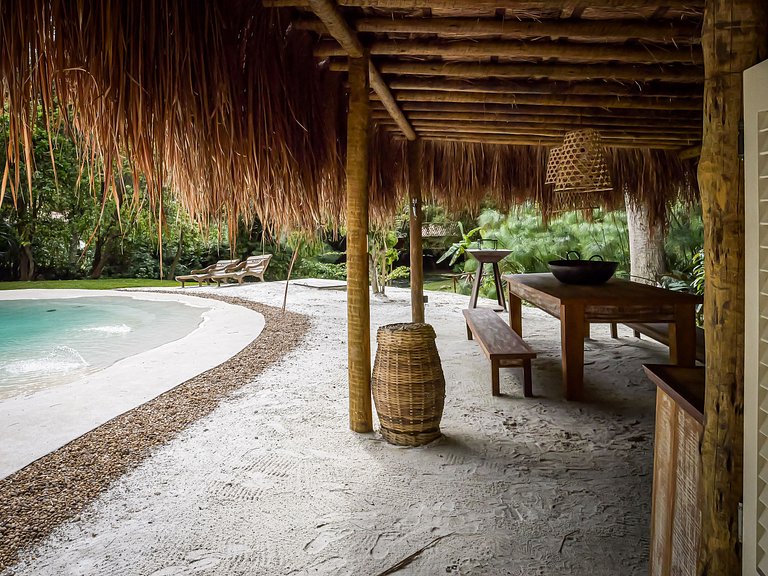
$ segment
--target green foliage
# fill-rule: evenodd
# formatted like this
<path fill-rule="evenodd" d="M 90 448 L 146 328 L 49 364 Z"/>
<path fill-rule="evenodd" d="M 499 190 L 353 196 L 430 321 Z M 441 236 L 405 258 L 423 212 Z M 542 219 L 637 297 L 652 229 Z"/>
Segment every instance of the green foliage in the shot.
<path fill-rule="evenodd" d="M 346 264 L 333 264 L 311 259 L 302 259 L 296 266 L 294 270 L 294 276 L 298 278 L 319 278 L 339 280 L 346 280 L 347 275 Z"/>
<path fill-rule="evenodd" d="M 586 221 L 581 213 L 566 213 L 544 225 L 537 210 L 532 204 L 525 207 L 506 215 L 495 210 L 485 209 L 478 219 L 483 238 L 496 238 L 500 248 L 511 250 L 511 254 L 499 264 L 505 273 L 538 272 L 548 271 L 547 263 L 552 260 L 563 258 L 568 251 L 575 250 L 586 258 L 598 253 L 605 259 L 619 262 L 618 275 L 629 275 L 629 255 L 625 213 L 595 210 L 591 221 Z M 477 265 L 469 260 L 463 270 L 470 271 Z"/>
<path fill-rule="evenodd" d="M 667 269 L 674 273 L 691 273 L 691 265 L 696 254 L 703 247 L 703 224 L 700 206 L 689 208 L 678 204 L 669 213 L 670 224 L 665 239 L 665 252 Z"/>
<path fill-rule="evenodd" d="M 437 263 L 441 263 L 450 257 L 449 265 L 452 266 L 456 263 L 459 258 L 462 257 L 475 241 L 475 237 L 479 235 L 481 231 L 481 227 L 474 228 L 465 233 L 463 223 L 459 222 L 458 224 L 462 239 L 458 242 L 452 244 L 448 249 L 437 261 Z"/>

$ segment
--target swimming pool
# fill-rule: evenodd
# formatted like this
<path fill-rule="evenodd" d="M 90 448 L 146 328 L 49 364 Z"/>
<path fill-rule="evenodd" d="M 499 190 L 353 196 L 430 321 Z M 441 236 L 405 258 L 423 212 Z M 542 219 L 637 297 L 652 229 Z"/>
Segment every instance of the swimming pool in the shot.
<path fill-rule="evenodd" d="M 199 326 L 208 307 L 191 305 L 176 301 L 158 301 L 133 298 L 129 296 L 90 296 L 86 297 L 12 300 L 0 300 L 0 399 L 35 392 L 51 386 L 68 383 L 108 367 L 117 361 L 183 338 Z"/>

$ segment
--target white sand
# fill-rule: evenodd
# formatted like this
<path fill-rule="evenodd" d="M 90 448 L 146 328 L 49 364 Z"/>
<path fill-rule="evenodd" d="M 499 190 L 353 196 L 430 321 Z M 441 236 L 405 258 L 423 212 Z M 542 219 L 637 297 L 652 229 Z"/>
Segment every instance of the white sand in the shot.
<path fill-rule="evenodd" d="M 610 340 L 607 326 L 595 326 L 586 347 L 586 387 L 590 401 L 575 404 L 563 400 L 560 379 L 559 323 L 536 309 L 524 308 L 524 337 L 540 353 L 533 370 L 534 399 L 523 399 L 520 370 L 502 371 L 502 397 L 491 397 L 489 364 L 475 342 L 467 341 L 461 311 L 468 297 L 431 292 L 426 319 L 435 326 L 448 389 L 442 427 L 446 437 L 428 446 L 410 450 L 385 444 L 377 434 L 359 435 L 347 430 L 345 293 L 291 285 L 289 309 L 313 316 L 313 327 L 300 351 L 291 354 L 146 460 L 137 470 L 121 479 L 74 522 L 64 525 L 8 575 L 232 575 L 377 574 L 442 535 L 450 534 L 397 574 L 626 575 L 647 573 L 655 389 L 643 376 L 641 363 L 666 361 L 666 349 L 621 330 L 621 340 Z M 389 301 L 372 300 L 372 326 L 410 319 L 408 291 L 389 289 Z M 280 305 L 284 282 L 225 288 L 210 291 Z"/>
<path fill-rule="evenodd" d="M 125 358 L 104 369 L 70 383 L 49 388 L 35 393 L 15 396 L 0 402 L 0 479 L 73 440 L 88 431 L 201 373 L 222 363 L 241 350 L 259 335 L 264 325 L 264 317 L 256 312 L 210 299 L 195 298 L 181 292 L 177 295 L 141 292 L 81 290 L 48 290 L 35 289 L 0 292 L 1 299 L 80 298 L 106 296 L 162 301 L 176 301 L 204 308 L 201 325 L 186 336 L 151 350 Z"/>

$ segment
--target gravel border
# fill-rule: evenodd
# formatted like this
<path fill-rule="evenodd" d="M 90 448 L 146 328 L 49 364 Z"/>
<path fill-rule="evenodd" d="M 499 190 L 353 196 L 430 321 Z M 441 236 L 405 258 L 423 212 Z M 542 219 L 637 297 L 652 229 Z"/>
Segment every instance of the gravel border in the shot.
<path fill-rule="evenodd" d="M 114 481 L 140 464 L 157 446 L 171 441 L 190 424 L 212 412 L 220 402 L 232 392 L 250 382 L 260 373 L 299 345 L 310 328 L 309 317 L 240 298 L 205 294 L 199 296 L 249 308 L 262 314 L 265 319 L 264 329 L 257 338 L 231 359 L 187 381 L 151 400 L 113 419 L 0 481 L 0 571 L 14 564 L 22 552 L 49 535 L 60 524 L 75 517 Z"/>

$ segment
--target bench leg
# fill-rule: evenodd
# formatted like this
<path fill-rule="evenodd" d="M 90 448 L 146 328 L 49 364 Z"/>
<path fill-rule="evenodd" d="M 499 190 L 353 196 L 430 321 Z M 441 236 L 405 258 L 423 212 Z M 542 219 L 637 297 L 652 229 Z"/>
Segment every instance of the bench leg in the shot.
<path fill-rule="evenodd" d="M 526 359 L 523 361 L 524 383 L 524 397 L 533 397 L 532 388 L 531 359 Z"/>
<path fill-rule="evenodd" d="M 617 322 L 616 324 L 615 322 L 610 324 L 610 334 L 612 339 L 618 339 L 618 335 Z"/>
<path fill-rule="evenodd" d="M 492 393 L 493 396 L 500 396 L 500 376 L 499 374 L 500 370 L 499 361 L 497 360 L 491 360 Z"/>
<path fill-rule="evenodd" d="M 471 330 L 468 324 L 466 324 L 467 338 L 469 340 L 473 340 L 473 335 Z"/>
<path fill-rule="evenodd" d="M 639 331 L 635 330 L 634 331 L 634 337 L 640 339 L 641 339 L 641 333 Z"/>

